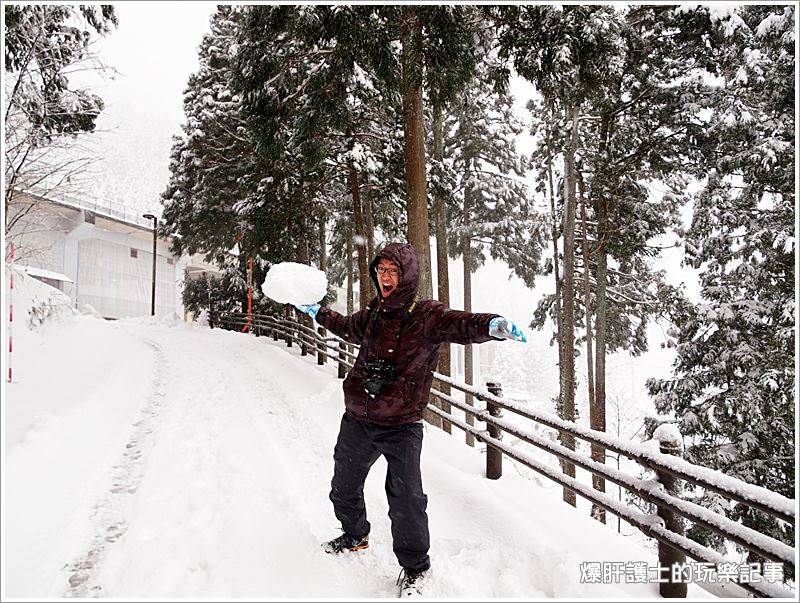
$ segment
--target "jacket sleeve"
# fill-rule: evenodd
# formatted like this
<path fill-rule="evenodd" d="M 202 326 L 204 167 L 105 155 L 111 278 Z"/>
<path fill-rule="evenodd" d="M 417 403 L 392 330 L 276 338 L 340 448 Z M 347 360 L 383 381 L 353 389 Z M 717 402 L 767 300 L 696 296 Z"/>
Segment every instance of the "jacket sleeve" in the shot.
<path fill-rule="evenodd" d="M 497 339 L 489 336 L 489 323 L 491 319 L 500 315 L 487 313 L 472 313 L 447 309 L 444 305 L 439 304 L 431 313 L 426 323 L 426 336 L 437 343 L 453 343 L 460 344 L 481 343 Z"/>
<path fill-rule="evenodd" d="M 349 316 L 345 316 L 327 307 L 322 307 L 315 318 L 319 324 L 338 336 L 350 343 L 360 345 L 363 340 L 369 320 L 369 308 L 363 309 Z"/>

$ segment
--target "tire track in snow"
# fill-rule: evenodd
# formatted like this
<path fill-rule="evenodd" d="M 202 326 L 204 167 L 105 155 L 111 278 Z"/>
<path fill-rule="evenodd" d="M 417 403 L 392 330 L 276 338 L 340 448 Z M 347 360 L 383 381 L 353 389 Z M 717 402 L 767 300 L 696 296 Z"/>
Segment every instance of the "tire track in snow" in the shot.
<path fill-rule="evenodd" d="M 228 368 L 224 371 L 230 375 L 246 375 L 246 379 L 233 379 L 226 386 L 226 398 L 236 400 L 236 409 L 243 424 L 248 426 L 248 433 L 239 432 L 246 439 L 251 438 L 259 444 L 249 449 L 260 453 L 261 459 L 249 458 L 243 462 L 236 447 L 224 447 L 217 449 L 216 463 L 222 466 L 226 475 L 247 480 L 253 477 L 252 461 L 268 466 L 272 483 L 282 484 L 281 490 L 268 489 L 258 493 L 265 516 L 272 512 L 282 516 L 287 508 L 292 508 L 296 516 L 309 515 L 308 478 L 320 465 L 319 458 L 332 455 L 332 449 L 321 436 L 319 426 L 309 419 L 309 413 L 302 408 L 310 401 L 304 397 L 294 398 L 279 375 L 285 375 L 294 369 L 294 359 L 284 358 L 281 352 L 269 358 L 281 367 L 262 365 L 263 355 L 254 356 L 248 348 L 243 348 L 241 339 L 225 346 L 223 354 Z M 318 399 L 325 394 L 309 383 L 317 383 L 316 377 L 311 377 L 307 385 L 311 398 Z M 338 382 L 331 381 L 337 391 L 341 388 Z M 325 489 L 330 478 L 325 474 Z M 319 379 L 319 383 L 327 383 L 327 379 Z"/>
<path fill-rule="evenodd" d="M 152 445 L 153 434 L 159 413 L 164 403 L 166 376 L 168 365 L 163 349 L 159 343 L 145 338 L 144 343 L 153 349 L 154 374 L 152 391 L 140 413 L 140 418 L 132 424 L 133 429 L 118 462 L 112 468 L 110 486 L 104 497 L 93 506 L 92 516 L 95 524 L 94 534 L 85 553 L 63 566 L 68 575 L 65 597 L 104 597 L 103 587 L 95 579 L 97 571 L 109 548 L 126 533 L 125 507 L 129 496 L 135 494 L 143 477 L 146 454 Z"/>
<path fill-rule="evenodd" d="M 160 373 L 154 380 L 160 403 L 136 425 L 107 494 L 96 507 L 95 534 L 84 553 L 66 567 L 70 581 L 66 597 L 123 597 L 142 598 L 229 597 L 296 596 L 299 588 L 306 596 L 326 596 L 331 592 L 353 592 L 361 596 L 375 595 L 374 575 L 383 577 L 391 555 L 389 541 L 360 559 L 342 560 L 321 554 L 320 542 L 336 532 L 327 495 L 330 481 L 331 457 L 340 410 L 329 405 L 341 390 L 341 383 L 326 373 L 306 373 L 307 365 L 279 348 L 265 352 L 262 341 L 222 336 L 210 346 L 197 347 L 202 338 L 151 335 L 161 342 L 155 361 Z M 314 568 L 301 585 L 297 583 L 297 565 Z M 167 557 L 151 554 L 154 546 L 170 552 Z"/>
<path fill-rule="evenodd" d="M 155 448 L 150 452 L 147 473 L 130 508 L 124 541 L 110 552 L 97 576 L 107 587 L 109 596 L 205 596 L 217 592 L 223 599 L 231 595 L 231 576 L 243 573 L 260 577 L 264 572 L 265 538 L 273 535 L 254 530 L 248 516 L 257 524 L 272 516 L 281 517 L 294 501 L 278 486 L 293 482 L 291 458 L 282 450 L 288 436 L 286 422 L 292 402 L 279 378 L 270 380 L 263 364 L 245 362 L 247 351 L 240 349 L 243 340 L 228 341 L 223 336 L 214 346 L 198 348 L 196 339 L 190 335 L 185 339 L 164 336 L 162 340 L 172 364 L 165 390 L 170 403 L 159 418 L 159 430 Z M 171 553 L 167 561 L 146 554 L 155 542 Z M 302 492 L 302 478 L 289 489 Z M 282 529 L 286 521 L 272 523 Z"/>

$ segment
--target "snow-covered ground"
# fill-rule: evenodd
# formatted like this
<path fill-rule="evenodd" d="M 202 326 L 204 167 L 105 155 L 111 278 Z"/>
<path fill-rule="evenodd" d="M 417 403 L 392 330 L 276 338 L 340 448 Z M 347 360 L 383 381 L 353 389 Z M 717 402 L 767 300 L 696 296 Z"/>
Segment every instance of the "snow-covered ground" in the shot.
<path fill-rule="evenodd" d="M 386 463 L 378 460 L 364 488 L 373 529 L 369 550 L 342 556 L 324 555 L 319 543 L 340 533 L 328 499 L 333 447 L 343 406 L 341 387 L 333 366 L 318 367 L 312 359 L 271 340 L 179 322 L 142 319 L 113 322 L 67 312 L 34 330 L 15 326 L 14 382 L 4 388 L 3 543 L 3 599 L 101 595 L 113 598 L 392 598 L 399 569 L 393 556 L 383 483 Z M 484 454 L 463 444 L 463 434 L 449 435 L 426 425 L 422 475 L 429 500 L 433 568 L 428 590 L 429 597 L 492 598 L 657 597 L 658 584 L 581 583 L 581 562 L 642 561 L 655 564 L 653 553 L 560 502 L 553 492 L 509 469 L 498 482 L 483 478 Z M 690 596 L 708 596 L 692 585 Z"/>

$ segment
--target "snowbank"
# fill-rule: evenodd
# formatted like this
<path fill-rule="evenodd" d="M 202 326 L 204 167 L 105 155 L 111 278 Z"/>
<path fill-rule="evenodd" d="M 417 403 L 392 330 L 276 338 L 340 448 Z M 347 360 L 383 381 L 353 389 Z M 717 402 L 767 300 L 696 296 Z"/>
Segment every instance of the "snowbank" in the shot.
<path fill-rule="evenodd" d="M 34 329 L 51 320 L 60 320 L 66 317 L 75 315 L 76 311 L 72 307 L 70 297 L 59 290 L 31 276 L 14 266 L 14 285 L 10 301 L 15 308 L 13 328 L 17 329 L 22 324 L 28 329 Z M 20 331 L 15 331 L 15 336 Z"/>

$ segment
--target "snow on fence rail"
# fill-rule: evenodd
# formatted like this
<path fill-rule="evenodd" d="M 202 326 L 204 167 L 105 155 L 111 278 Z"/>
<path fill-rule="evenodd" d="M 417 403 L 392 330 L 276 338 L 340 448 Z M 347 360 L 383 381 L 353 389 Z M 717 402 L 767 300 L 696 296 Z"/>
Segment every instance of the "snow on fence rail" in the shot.
<path fill-rule="evenodd" d="M 675 456 L 668 437 L 660 442 L 661 453 L 607 433 L 592 430 L 562 419 L 555 414 L 530 409 L 502 398 L 500 384 L 488 384 L 487 390 L 459 382 L 435 372 L 435 380 L 485 403 L 487 409 L 478 409 L 433 387 L 432 395 L 487 424 L 487 430 L 478 429 L 450 413 L 431 404 L 427 409 L 445 422 L 455 426 L 487 445 L 487 477 L 495 479 L 502 475 L 502 453 L 604 509 L 619 516 L 659 543 L 659 559 L 662 564 L 683 564 L 687 555 L 699 562 L 717 565 L 727 562 L 719 553 L 684 536 L 684 529 L 677 516 L 681 516 L 718 534 L 762 558 L 783 564 L 791 578 L 795 571 L 795 549 L 784 543 L 680 497 L 679 480 L 686 481 L 756 509 L 781 521 L 795 525 L 795 501 L 763 488 L 728 476 L 718 471 L 693 464 Z M 300 344 L 302 356 L 315 351 L 320 365 L 330 359 L 338 364 L 338 377 L 343 378 L 355 360 L 357 347 L 333 335 L 326 335 L 322 326 L 317 330 L 288 316 L 252 315 L 249 325 L 247 314 L 225 313 L 217 321 L 223 328 L 249 331 L 256 335 L 271 335 L 274 340 L 283 339 L 289 347 L 294 343 Z M 657 516 L 638 513 L 606 494 L 552 468 L 529 454 L 502 442 L 503 431 L 552 455 L 622 487 L 657 507 Z M 623 455 L 656 473 L 657 481 L 639 479 L 501 418 L 500 409 Z M 794 598 L 795 593 L 779 584 L 770 582 L 758 575 L 759 581 L 742 582 L 740 586 L 758 596 Z M 681 578 L 669 575 L 669 582 L 660 584 L 662 596 L 686 596 L 686 585 Z"/>

